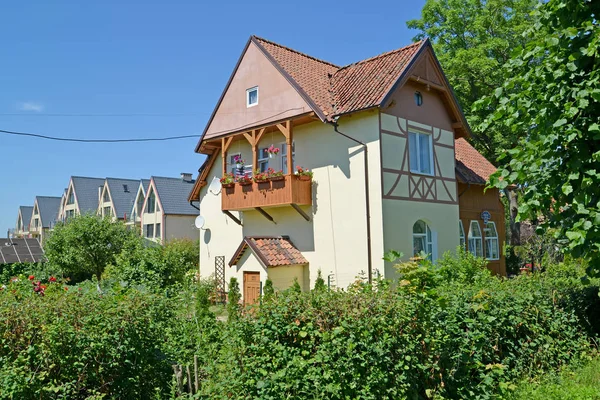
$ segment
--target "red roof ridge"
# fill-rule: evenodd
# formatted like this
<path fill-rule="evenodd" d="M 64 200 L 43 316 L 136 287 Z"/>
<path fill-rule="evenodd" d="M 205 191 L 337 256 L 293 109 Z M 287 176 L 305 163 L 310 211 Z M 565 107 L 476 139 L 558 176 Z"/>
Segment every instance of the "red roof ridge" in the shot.
<path fill-rule="evenodd" d="M 291 48 L 272 41 L 253 35 L 252 37 L 257 40 L 268 43 L 270 44 L 284 49 L 295 53 L 302 56 L 321 63 L 334 67 L 338 69 L 341 67 L 332 63 L 315 57 Z"/>
<path fill-rule="evenodd" d="M 394 54 L 408 50 L 414 47 L 418 47 L 428 39 L 422 39 L 409 45 L 396 49 L 382 53 L 378 55 L 349 64 L 344 66 L 339 69 L 336 73 L 345 69 L 358 65 L 372 61 Z"/>

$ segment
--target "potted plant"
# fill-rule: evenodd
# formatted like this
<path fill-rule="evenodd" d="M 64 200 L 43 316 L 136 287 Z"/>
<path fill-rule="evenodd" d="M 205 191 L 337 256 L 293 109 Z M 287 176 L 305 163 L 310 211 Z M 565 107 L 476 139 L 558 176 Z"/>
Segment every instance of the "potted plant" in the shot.
<path fill-rule="evenodd" d="M 270 181 L 280 181 L 284 179 L 285 178 L 282 170 L 276 171 L 272 168 L 268 168 L 267 173 Z"/>
<path fill-rule="evenodd" d="M 235 178 L 233 174 L 231 173 L 226 173 L 220 180 L 220 182 L 223 188 L 230 188 L 234 186 L 235 182 Z"/>
<path fill-rule="evenodd" d="M 298 180 L 307 181 L 308 181 L 312 180 L 313 174 L 313 172 L 307 169 L 297 165 L 296 170 L 296 174 L 295 174 Z"/>
<path fill-rule="evenodd" d="M 257 169 L 254 173 L 254 174 L 253 178 L 255 182 L 260 183 L 268 182 L 269 178 L 268 174 L 265 172 L 261 172 L 258 170 Z"/>
<path fill-rule="evenodd" d="M 237 177 L 237 183 L 241 186 L 247 186 L 252 184 L 253 180 L 247 175 L 241 175 Z"/>
<path fill-rule="evenodd" d="M 267 152 L 269 156 L 269 158 L 274 158 L 272 157 L 278 154 L 280 150 L 279 148 L 272 145 L 267 148 Z"/>

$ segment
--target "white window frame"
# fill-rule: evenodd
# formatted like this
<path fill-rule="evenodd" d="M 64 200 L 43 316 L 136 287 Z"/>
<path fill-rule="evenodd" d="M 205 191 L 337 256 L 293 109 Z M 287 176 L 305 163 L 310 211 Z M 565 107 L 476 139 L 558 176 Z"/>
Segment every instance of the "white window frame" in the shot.
<path fill-rule="evenodd" d="M 241 159 L 241 152 L 237 152 L 239 153 L 231 153 L 229 159 L 229 172 L 235 176 L 235 177 L 240 176 L 237 172 L 236 162 L 235 164 L 234 161 L 233 161 L 236 156 L 239 156 Z"/>
<path fill-rule="evenodd" d="M 154 224 L 145 224 L 144 235 L 147 238 L 153 238 L 154 236 L 154 231 L 155 227 Z M 151 227 L 152 232 L 152 235 L 149 235 L 148 232 L 149 227 Z"/>
<path fill-rule="evenodd" d="M 494 221 L 488 221 L 484 226 L 484 236 L 485 244 L 484 249 L 485 255 L 487 260 L 491 260 L 492 261 L 500 259 L 500 254 L 499 241 L 498 232 Z M 495 242 L 495 248 L 496 258 L 489 257 L 488 250 L 488 242 L 493 246 Z M 488 235 L 488 225 L 492 225 L 496 236 Z"/>
<path fill-rule="evenodd" d="M 148 195 L 148 199 L 146 203 L 145 213 L 149 214 L 153 214 L 157 211 L 156 207 L 157 201 L 156 196 L 154 191 L 151 187 Z M 150 210 L 150 206 L 152 200 L 152 210 Z"/>
<path fill-rule="evenodd" d="M 258 170 L 258 172 L 266 172 L 269 167 L 269 157 L 268 150 L 267 152 L 268 147 L 263 147 L 265 148 L 259 148 L 258 152 L 258 156 L 256 170 Z M 262 170 L 261 165 L 265 165 L 265 166 L 264 170 Z"/>
<path fill-rule="evenodd" d="M 468 242 L 468 251 L 477 257 L 484 257 L 483 250 L 483 237 L 481 229 L 479 222 L 475 220 L 471 220 L 469 225 Z M 474 228 L 473 230 L 474 223 L 479 229 L 479 236 L 474 236 L 473 234 Z M 477 248 L 477 242 L 479 245 L 480 252 L 478 255 Z"/>
<path fill-rule="evenodd" d="M 281 168 L 280 168 L 283 172 L 285 174 L 292 174 L 294 173 L 295 163 L 295 141 L 292 141 L 292 171 L 287 171 L 287 146 L 286 142 L 280 143 L 281 155 Z"/>
<path fill-rule="evenodd" d="M 435 258 L 435 240 L 434 235 L 431 229 L 427 223 L 423 220 L 419 219 L 413 225 L 412 229 L 413 249 L 414 253 L 414 242 L 415 238 L 424 239 L 425 246 L 425 250 L 428 255 L 428 259 L 433 262 Z M 415 225 L 421 221 L 425 226 L 425 233 L 415 233 Z M 413 254 L 414 257 L 418 254 Z"/>
<path fill-rule="evenodd" d="M 257 86 L 253 86 L 255 87 L 248 88 L 246 91 L 246 104 L 247 108 L 253 107 L 259 104 L 259 87 Z M 250 101 L 250 93 L 254 91 L 256 91 L 256 102 L 251 104 Z"/>
<path fill-rule="evenodd" d="M 406 145 L 409 147 L 409 166 L 411 173 L 412 173 L 430 176 L 434 176 L 435 172 L 434 167 L 433 138 L 433 136 L 431 133 L 427 133 L 415 130 L 408 131 L 408 140 Z M 421 160 L 419 156 L 420 152 L 420 144 L 419 135 L 427 136 L 428 140 L 430 159 L 430 163 L 429 167 L 431 172 L 424 172 L 421 164 Z M 417 136 L 415 153 L 410 151 L 410 134 Z M 417 164 L 417 169 L 415 170 L 413 169 L 410 161 L 415 157 Z"/>
<path fill-rule="evenodd" d="M 162 228 L 161 223 L 156 223 L 154 227 L 154 237 L 160 239 L 162 236 Z"/>
<path fill-rule="evenodd" d="M 466 240 L 464 228 L 462 221 L 463 220 L 459 220 L 459 243 L 460 247 L 464 250 L 466 249 Z"/>

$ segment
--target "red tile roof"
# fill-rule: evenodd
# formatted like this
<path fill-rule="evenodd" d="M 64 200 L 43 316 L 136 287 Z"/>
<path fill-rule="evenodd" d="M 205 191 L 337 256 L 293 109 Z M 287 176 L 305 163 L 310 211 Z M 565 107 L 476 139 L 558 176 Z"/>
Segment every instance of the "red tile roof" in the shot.
<path fill-rule="evenodd" d="M 288 237 L 284 236 L 278 237 L 245 237 L 229 263 L 230 266 L 236 265 L 239 261 L 246 250 L 250 248 L 255 255 L 265 267 L 271 267 L 302 264 L 307 264 L 308 262 L 297 248 L 293 244 Z"/>
<path fill-rule="evenodd" d="M 254 41 L 259 44 L 287 75 L 295 81 L 297 87 L 307 95 L 312 103 L 318 107 L 322 115 L 329 119 L 337 115 L 374 107 L 379 105 L 412 60 L 425 41 L 420 41 L 399 49 L 379 55 L 375 57 L 342 67 L 320 60 L 297 51 L 261 38 L 253 37 Z"/>
<path fill-rule="evenodd" d="M 463 138 L 457 138 L 455 141 L 455 153 L 457 178 L 462 182 L 482 185 L 486 184 L 489 179 L 490 175 L 496 172 L 496 168 L 470 144 Z"/>

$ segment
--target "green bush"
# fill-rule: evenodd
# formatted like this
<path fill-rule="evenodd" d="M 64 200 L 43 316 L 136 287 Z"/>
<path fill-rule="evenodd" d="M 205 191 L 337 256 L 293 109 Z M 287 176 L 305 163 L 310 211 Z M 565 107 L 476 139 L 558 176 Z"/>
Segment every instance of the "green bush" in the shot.
<path fill-rule="evenodd" d="M 172 370 L 161 351 L 163 337 L 162 332 L 166 321 L 172 320 L 170 311 L 165 302 L 153 295 L 131 290 L 99 294 L 94 285 L 90 283 L 75 287 L 68 287 L 56 282 L 40 283 L 21 277 L 19 281 L 10 283 L 0 291 L 0 344 L 0 399 L 33 399 L 48 398 L 77 399 L 106 397 L 111 398 L 149 398 L 168 389 Z"/>

